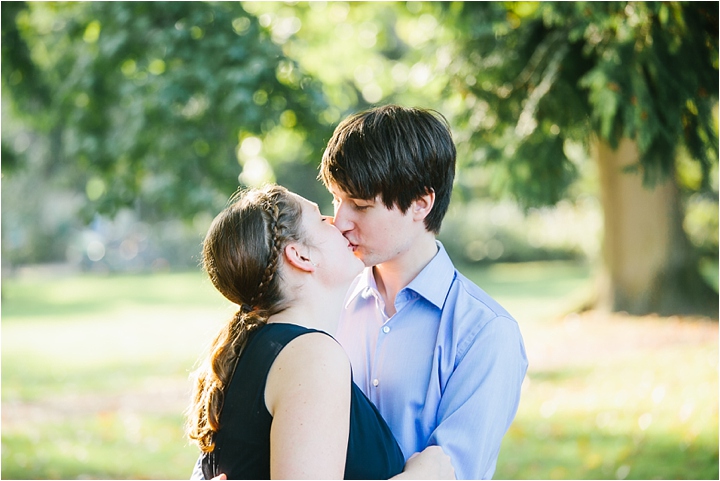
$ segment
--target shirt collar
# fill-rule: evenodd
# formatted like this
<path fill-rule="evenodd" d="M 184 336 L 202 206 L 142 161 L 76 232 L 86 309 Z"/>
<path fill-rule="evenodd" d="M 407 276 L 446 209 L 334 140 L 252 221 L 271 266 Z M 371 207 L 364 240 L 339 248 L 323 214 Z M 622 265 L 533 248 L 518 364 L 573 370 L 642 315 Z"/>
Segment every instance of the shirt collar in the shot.
<path fill-rule="evenodd" d="M 442 243 L 436 240 L 438 251 L 431 261 L 423 269 L 405 288 L 415 292 L 439 308 L 441 310 L 455 276 L 455 269 Z M 345 308 L 353 300 L 361 294 L 366 298 L 372 295 L 379 298 L 372 267 L 367 267 L 357 277 L 346 298 Z"/>
<path fill-rule="evenodd" d="M 346 297 L 345 305 L 346 309 L 350 303 L 357 297 L 363 293 L 365 298 L 372 294 L 373 295 L 380 296 L 377 292 L 377 285 L 372 273 L 373 271 L 372 267 L 366 267 L 356 278 L 350 288 Z"/>
<path fill-rule="evenodd" d="M 406 288 L 415 292 L 433 304 L 440 309 L 443 308 L 448 292 L 455 277 L 455 268 L 444 247 L 441 242 L 436 240 L 438 251 L 433 259 L 428 264 L 410 283 Z"/>

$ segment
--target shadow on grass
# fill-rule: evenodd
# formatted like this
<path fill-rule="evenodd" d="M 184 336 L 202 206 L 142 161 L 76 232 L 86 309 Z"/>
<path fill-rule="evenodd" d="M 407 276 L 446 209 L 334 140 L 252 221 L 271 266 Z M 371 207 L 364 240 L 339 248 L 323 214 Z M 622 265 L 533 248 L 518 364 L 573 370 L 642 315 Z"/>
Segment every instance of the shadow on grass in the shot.
<path fill-rule="evenodd" d="M 2 434 L 2 479 L 188 479 L 198 452 L 182 439 L 182 420 L 178 417 L 163 417 L 151 418 L 135 417 L 128 413 L 104 413 L 71 423 L 52 424 L 44 427 L 42 433 Z"/>
<path fill-rule="evenodd" d="M 163 305 L 202 307 L 224 305 L 224 299 L 214 290 L 205 276 L 200 271 L 138 275 L 87 275 L 56 279 L 3 279 L 2 288 L 2 317 L 13 321 L 28 317 L 47 316 L 59 317 L 103 313 L 124 305 L 158 306 Z"/>
<path fill-rule="evenodd" d="M 515 422 L 511 427 L 503 442 L 495 478 L 500 479 L 718 479 L 718 440 L 707 434 L 701 434 L 689 442 L 682 440 L 678 434 L 659 431 L 642 433 L 612 433 L 601 430 L 574 426 L 570 421 L 558 419 L 554 421 L 544 420 Z"/>
<path fill-rule="evenodd" d="M 589 276 L 589 267 L 583 263 L 564 261 L 553 262 L 511 263 L 497 264 L 486 266 L 459 265 L 458 269 L 466 276 L 493 296 L 506 297 L 510 298 L 517 297 L 561 298 L 574 289 L 588 282 Z"/>
<path fill-rule="evenodd" d="M 147 386 L 149 379 L 165 381 L 175 379 L 187 380 L 188 389 L 190 385 L 189 373 L 192 366 L 160 361 L 150 363 L 144 360 L 107 363 L 100 363 L 80 369 L 74 369 L 61 364 L 49 365 L 43 362 L 24 362 L 14 357 L 3 356 L 2 374 L 3 402 L 10 401 L 19 402 L 58 398 L 64 396 L 90 396 L 118 394 Z M 31 384 L 25 381 L 32 379 Z"/>
<path fill-rule="evenodd" d="M 581 379 L 592 372 L 591 366 L 586 368 L 570 368 L 550 370 L 540 371 L 531 371 L 527 376 L 534 382 L 562 383 L 566 381 L 577 379 Z"/>

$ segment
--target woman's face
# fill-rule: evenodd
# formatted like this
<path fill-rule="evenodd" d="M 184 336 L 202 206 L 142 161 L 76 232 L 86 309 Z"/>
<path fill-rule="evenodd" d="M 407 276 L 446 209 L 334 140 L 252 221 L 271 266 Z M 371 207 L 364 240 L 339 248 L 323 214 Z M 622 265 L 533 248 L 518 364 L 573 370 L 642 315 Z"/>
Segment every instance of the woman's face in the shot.
<path fill-rule="evenodd" d="M 321 215 L 317 205 L 300 196 L 297 196 L 302 206 L 303 217 L 302 222 L 307 241 L 309 252 L 308 256 L 315 265 L 317 273 L 325 277 L 331 282 L 349 283 L 361 272 L 364 266 L 363 262 L 354 255 L 352 245 L 333 224 L 333 217 Z"/>

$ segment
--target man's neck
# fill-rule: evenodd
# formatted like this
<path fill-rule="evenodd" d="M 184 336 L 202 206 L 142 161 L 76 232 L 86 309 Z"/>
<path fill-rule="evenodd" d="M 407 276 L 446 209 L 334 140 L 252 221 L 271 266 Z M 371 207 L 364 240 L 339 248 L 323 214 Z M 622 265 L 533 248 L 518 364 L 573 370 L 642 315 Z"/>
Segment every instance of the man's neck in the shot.
<path fill-rule="evenodd" d="M 397 294 L 411 282 L 429 263 L 437 253 L 438 249 L 434 235 L 430 234 L 420 238 L 407 252 L 373 267 L 373 274 L 378 290 L 384 301 L 386 314 L 390 317 L 395 314 L 395 301 Z"/>

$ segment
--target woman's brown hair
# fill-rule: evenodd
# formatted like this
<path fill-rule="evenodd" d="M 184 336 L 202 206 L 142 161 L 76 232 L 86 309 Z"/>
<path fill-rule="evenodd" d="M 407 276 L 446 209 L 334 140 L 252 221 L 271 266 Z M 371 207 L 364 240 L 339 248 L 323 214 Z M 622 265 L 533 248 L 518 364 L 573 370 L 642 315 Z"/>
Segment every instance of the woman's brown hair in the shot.
<path fill-rule="evenodd" d="M 195 372 L 195 383 L 191 404 L 187 412 L 187 433 L 190 439 L 197 443 L 203 452 L 212 452 L 214 448 L 213 434 L 220 429 L 220 417 L 226 389 L 232 378 L 237 361 L 250 333 L 259 326 L 264 325 L 269 317 L 285 309 L 287 301 L 282 290 L 279 268 L 284 247 L 291 241 L 301 241 L 302 206 L 284 187 L 273 185 L 264 188 L 239 192 L 230 199 L 231 204 L 214 219 L 203 243 L 203 266 L 215 288 L 229 300 L 239 306 L 238 311 L 220 331 L 213 342 L 206 360 Z"/>

